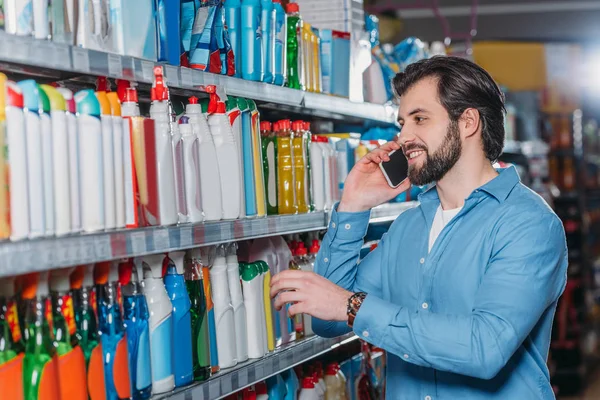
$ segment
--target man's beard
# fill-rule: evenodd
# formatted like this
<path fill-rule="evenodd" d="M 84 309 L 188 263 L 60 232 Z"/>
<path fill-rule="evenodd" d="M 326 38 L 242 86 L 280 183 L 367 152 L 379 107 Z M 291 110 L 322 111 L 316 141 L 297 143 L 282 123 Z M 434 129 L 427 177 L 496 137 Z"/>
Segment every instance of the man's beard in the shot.
<path fill-rule="evenodd" d="M 438 150 L 434 153 L 430 155 L 425 147 L 419 146 L 412 146 L 404 150 L 405 152 L 416 148 L 425 151 L 426 158 L 421 167 L 414 165 L 409 166 L 408 175 L 412 184 L 419 186 L 427 185 L 427 184 L 441 180 L 446 174 L 456 163 L 460 158 L 462 150 L 462 144 L 460 138 L 460 133 L 457 122 L 450 122 L 443 142 Z"/>

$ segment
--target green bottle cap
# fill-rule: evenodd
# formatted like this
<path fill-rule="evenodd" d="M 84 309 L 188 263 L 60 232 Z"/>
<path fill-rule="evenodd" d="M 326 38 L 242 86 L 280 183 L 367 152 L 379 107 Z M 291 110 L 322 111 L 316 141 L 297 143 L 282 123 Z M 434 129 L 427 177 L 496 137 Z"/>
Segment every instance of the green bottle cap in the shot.
<path fill-rule="evenodd" d="M 248 99 L 248 106 L 251 112 L 252 111 L 256 111 L 257 109 L 256 103 L 252 99 Z"/>
<path fill-rule="evenodd" d="M 242 111 L 247 111 L 249 107 L 248 100 L 244 98 L 238 98 L 237 101 L 238 104 L 238 108 Z"/>
<path fill-rule="evenodd" d="M 244 281 L 248 282 L 260 275 L 260 271 L 259 268 L 256 263 L 249 263 L 251 264 L 246 264 L 244 268 L 241 276 Z"/>
<path fill-rule="evenodd" d="M 202 111 L 203 113 L 207 113 L 208 111 L 209 99 L 201 99 L 200 102 L 201 108 L 202 106 Z"/>
<path fill-rule="evenodd" d="M 228 96 L 228 98 L 226 102 L 226 106 L 227 112 L 228 112 L 238 107 L 238 103 L 237 98 L 232 96 Z"/>
<path fill-rule="evenodd" d="M 258 262 L 261 266 L 262 270 L 262 273 L 266 273 L 269 272 L 269 268 L 268 264 L 264 261 L 260 260 L 262 261 L 258 261 Z"/>
<path fill-rule="evenodd" d="M 38 85 L 39 91 L 40 105 L 42 109 L 45 113 L 50 113 L 51 110 L 49 97 L 40 85 Z"/>

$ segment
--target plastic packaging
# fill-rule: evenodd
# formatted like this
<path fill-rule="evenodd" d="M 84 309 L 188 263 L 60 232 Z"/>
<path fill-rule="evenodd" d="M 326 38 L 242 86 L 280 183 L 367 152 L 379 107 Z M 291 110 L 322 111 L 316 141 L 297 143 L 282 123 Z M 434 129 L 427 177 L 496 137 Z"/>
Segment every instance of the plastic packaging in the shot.
<path fill-rule="evenodd" d="M 3 393 L 7 398 L 19 400 L 24 399 L 23 376 L 24 343 L 17 308 L 17 299 L 15 295 L 15 277 L 5 277 L 0 280 L 0 342 L 3 343 L 0 353 L 0 383 L 3 389 Z"/>
<path fill-rule="evenodd" d="M 282 86 L 286 83 L 287 71 L 286 46 L 287 18 L 280 0 L 273 0 L 272 21 L 271 26 L 272 32 L 271 36 L 273 52 L 273 57 L 272 61 L 274 77 L 274 85 Z"/>
<path fill-rule="evenodd" d="M 311 180 L 312 196 L 316 212 L 325 210 L 325 164 L 326 160 L 323 154 L 322 148 L 319 142 L 319 137 L 313 136 L 311 140 L 310 147 Z"/>
<path fill-rule="evenodd" d="M 315 383 L 314 378 L 310 376 L 305 376 L 302 382 L 302 388 L 299 395 L 298 400 L 320 400 L 316 387 Z"/>
<path fill-rule="evenodd" d="M 53 173 L 53 145 L 52 123 L 50 115 L 50 101 L 45 91 L 38 85 L 40 104 L 40 123 L 42 142 L 42 161 L 44 202 L 45 231 L 45 235 L 50 236 L 55 234 L 55 221 Z"/>
<path fill-rule="evenodd" d="M 183 142 L 183 157 L 185 184 L 186 204 L 189 218 L 189 222 L 193 223 L 202 222 L 203 218 L 201 201 L 200 174 L 200 168 L 198 156 L 198 139 L 194 133 L 191 125 L 187 116 L 182 116 L 179 120 L 179 128 Z"/>
<path fill-rule="evenodd" d="M 240 218 L 245 218 L 246 216 L 245 188 L 244 165 L 244 157 L 242 141 L 242 133 L 243 125 L 242 121 L 243 119 L 242 112 L 239 106 L 241 104 L 245 104 L 245 100 L 236 98 L 229 95 L 226 103 L 227 109 L 227 115 L 229 119 L 238 149 L 239 158 L 240 176 L 241 183 L 240 188 Z"/>
<path fill-rule="evenodd" d="M 252 100 L 248 100 L 249 107 L 251 118 L 252 135 L 253 167 L 254 175 L 253 180 L 255 188 L 256 206 L 257 216 L 262 217 L 267 216 L 266 204 L 266 200 L 263 171 L 262 166 L 262 149 L 260 139 L 260 115 L 254 101 Z"/>
<path fill-rule="evenodd" d="M 181 44 L 180 33 L 180 2 L 173 0 L 157 0 L 157 6 L 156 13 L 158 32 L 158 61 L 164 61 L 172 65 L 178 66 L 180 62 L 180 48 Z"/>
<path fill-rule="evenodd" d="M 176 339 L 173 343 L 173 370 L 175 378 L 175 386 L 180 387 L 192 382 L 193 378 L 191 313 L 190 314 L 191 303 L 185 286 L 184 271 L 184 251 L 178 251 L 169 253 L 170 260 L 165 278 L 165 287 L 173 305 L 173 334 Z"/>
<path fill-rule="evenodd" d="M 302 29 L 302 20 L 299 13 L 299 7 L 297 3 L 288 3 L 287 8 L 287 34 L 286 47 L 287 69 L 287 86 L 296 89 L 303 89 L 300 80 L 301 77 L 299 51 L 300 51 L 299 34 L 298 34 Z"/>
<path fill-rule="evenodd" d="M 111 112 L 113 139 L 114 170 L 115 216 L 116 228 L 126 228 L 126 222 L 125 177 L 125 170 L 124 166 L 126 162 L 125 145 L 125 139 L 129 140 L 129 134 L 125 135 L 125 127 L 129 128 L 129 126 L 124 124 L 121 107 L 117 93 L 113 92 L 108 92 L 107 97 L 110 104 Z M 130 153 L 126 154 L 131 157 Z"/>
<path fill-rule="evenodd" d="M 96 0 L 92 1 L 78 0 L 78 16 L 76 38 L 76 45 L 82 47 L 102 51 L 112 51 L 112 42 L 110 34 L 111 29 L 109 17 L 109 9 L 108 0 Z"/>
<path fill-rule="evenodd" d="M 287 394 L 287 389 L 283 378 L 281 374 L 270 377 L 266 381 L 268 392 L 268 396 L 269 400 L 284 400 Z"/>
<path fill-rule="evenodd" d="M 138 98 L 136 89 L 128 87 L 130 82 L 122 81 L 118 81 L 116 85 L 128 85 L 124 89 L 120 98 L 122 104 L 121 111 L 123 118 L 123 163 L 125 210 L 126 228 L 133 228 L 138 227 L 139 223 L 138 212 L 138 199 L 139 195 L 137 182 L 133 141 L 133 118 L 140 118 L 139 113 Z"/>
<path fill-rule="evenodd" d="M 274 83 L 274 67 L 273 63 L 274 57 L 274 42 L 272 36 L 274 32 L 272 28 L 273 20 L 273 9 L 274 5 L 272 0 L 261 0 L 261 6 L 260 29 L 262 34 L 261 37 L 261 53 L 262 81 L 268 83 Z"/>
<path fill-rule="evenodd" d="M 288 120 L 282 120 L 278 122 L 279 130 L 277 133 L 277 155 L 278 177 L 278 206 L 279 214 L 294 214 L 298 212 L 298 207 L 296 197 L 296 191 L 294 187 L 294 182 L 295 176 L 291 131 L 291 122 Z"/>
<path fill-rule="evenodd" d="M 285 386 L 286 384 L 287 393 L 284 400 L 298 400 L 298 392 L 300 389 L 300 383 L 296 374 L 293 368 L 283 372 L 281 374 L 284 380 Z"/>
<path fill-rule="evenodd" d="M 292 136 L 294 172 L 294 186 L 296 202 L 297 204 L 299 213 L 308 213 L 310 201 L 308 198 L 308 176 L 306 158 L 306 151 L 303 127 L 303 121 L 295 121 L 292 125 Z"/>
<path fill-rule="evenodd" d="M 226 258 L 227 266 L 227 274 L 231 303 L 233 308 L 237 356 L 236 357 L 238 362 L 243 362 L 248 359 L 247 340 L 246 311 L 243 299 L 238 257 L 236 253 L 237 249 L 236 243 L 231 243 L 227 248 Z"/>
<path fill-rule="evenodd" d="M 141 258 L 144 272 L 143 289 L 149 309 L 150 315 L 149 321 L 150 327 L 151 360 L 152 366 L 152 393 L 165 393 L 171 391 L 175 386 L 172 363 L 173 357 L 173 327 L 172 318 L 173 308 L 162 279 L 162 274 L 164 255 L 157 254 Z"/>
<path fill-rule="evenodd" d="M 21 1 L 8 1 L 4 3 L 5 13 L 5 28 L 7 33 L 23 36 L 31 36 L 33 32 L 33 0 L 23 0 Z"/>
<path fill-rule="evenodd" d="M 204 71 L 208 71 L 214 73 L 221 73 L 221 62 L 220 53 L 214 29 L 216 19 L 219 15 L 218 2 L 211 1 L 201 3 L 197 8 L 195 21 L 193 26 L 190 49 L 190 67 Z"/>
<path fill-rule="evenodd" d="M 242 150 L 241 157 L 243 164 L 243 172 L 245 215 L 249 217 L 253 217 L 257 215 L 256 187 L 254 178 L 255 174 L 254 169 L 254 157 L 252 131 L 252 112 L 249 106 L 248 100 L 243 98 L 238 98 L 238 103 L 241 114 L 241 144 L 240 146 Z"/>
<path fill-rule="evenodd" d="M 277 139 L 272 130 L 272 126 L 270 122 L 263 121 L 261 124 L 261 137 L 263 164 L 263 171 L 265 183 L 265 188 L 267 204 L 267 211 L 268 215 L 278 215 L 277 184 Z"/>
<path fill-rule="evenodd" d="M 235 76 L 241 76 L 242 45 L 241 36 L 241 0 L 225 0 L 224 4 L 225 18 L 230 43 L 234 54 L 235 64 Z"/>
<path fill-rule="evenodd" d="M 212 291 L 210 277 L 210 268 L 214 259 L 214 247 L 206 247 L 201 249 L 200 250 L 204 289 L 204 293 L 206 294 L 207 303 L 208 325 L 210 341 L 210 348 L 211 368 L 212 374 L 216 373 L 220 370 L 219 363 L 219 358 L 217 342 L 216 323 L 215 314 Z"/>
<path fill-rule="evenodd" d="M 258 265 L 254 263 L 242 264 L 242 271 L 241 275 L 243 288 L 244 302 L 246 309 L 247 323 L 248 335 L 247 333 L 248 349 L 248 354 L 249 358 L 254 359 L 260 358 L 264 356 L 266 352 L 264 345 L 265 341 L 264 322 L 262 317 L 264 310 L 262 287 L 263 278 Z"/>
<path fill-rule="evenodd" d="M 260 29 L 261 11 L 261 0 L 242 0 L 241 9 L 241 25 L 242 29 L 241 34 L 242 46 L 242 77 L 247 80 L 257 81 L 261 81 L 262 77 L 262 50 Z"/>

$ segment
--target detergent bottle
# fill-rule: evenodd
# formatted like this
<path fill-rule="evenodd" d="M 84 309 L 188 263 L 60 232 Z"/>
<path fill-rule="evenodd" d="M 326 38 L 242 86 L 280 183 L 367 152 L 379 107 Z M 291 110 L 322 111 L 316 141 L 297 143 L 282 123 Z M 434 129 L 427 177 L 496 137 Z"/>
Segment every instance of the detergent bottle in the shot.
<path fill-rule="evenodd" d="M 293 368 L 292 368 L 285 371 L 281 374 L 284 380 L 285 386 L 286 384 L 287 393 L 284 400 L 298 400 L 298 393 L 300 389 L 300 383 L 296 374 Z"/>
<path fill-rule="evenodd" d="M 129 130 L 129 126 L 124 124 L 121 106 L 117 93 L 113 92 L 108 92 L 107 97 L 110 105 L 113 137 L 114 171 L 115 197 L 115 212 L 116 228 L 126 228 L 126 205 L 125 194 L 126 190 L 125 177 L 125 165 L 127 156 L 131 157 L 131 154 L 125 154 L 125 140 L 130 140 L 128 131 L 126 135 L 125 129 Z"/>
<path fill-rule="evenodd" d="M 132 260 L 125 260 L 119 263 L 119 280 L 122 286 L 123 302 L 123 314 L 126 330 L 129 355 L 130 381 L 133 399 L 140 400 L 149 399 L 152 391 L 152 380 L 150 352 L 149 313 L 145 297 L 140 286 L 137 269 Z"/>
<path fill-rule="evenodd" d="M 261 271 L 256 263 L 241 263 L 241 274 L 243 290 L 244 302 L 246 308 L 247 324 L 247 341 L 248 355 L 250 359 L 255 359 L 263 357 L 266 353 L 265 342 L 265 331 L 263 315 L 264 315 L 264 309 L 262 285 L 263 278 Z"/>
<path fill-rule="evenodd" d="M 0 106 L 0 117 L 5 119 L 6 142 L 9 150 L 8 155 L 8 195 L 10 237 L 13 241 L 26 238 L 29 234 L 29 212 L 28 175 L 27 171 L 28 163 L 27 156 L 28 152 L 25 119 L 23 110 L 24 104 L 24 99 L 21 87 L 14 82 L 6 79 L 6 75 L 0 73 L 0 99 L 4 99 L 5 104 Z M 16 207 L 10 205 L 23 205 Z"/>
<path fill-rule="evenodd" d="M 75 96 L 77 107 L 77 129 L 79 133 L 79 144 L 80 196 L 82 231 L 87 232 L 92 232 L 104 229 L 105 217 L 104 197 L 103 144 L 100 104 L 92 89 L 86 89 L 78 92 Z"/>
<path fill-rule="evenodd" d="M 54 235 L 55 231 L 54 198 L 53 176 L 52 133 L 52 123 L 50 113 L 51 110 L 48 96 L 41 86 L 38 85 L 40 105 L 40 123 L 42 139 L 43 174 L 44 188 L 44 205 L 45 227 L 45 235 L 49 236 Z"/>
<path fill-rule="evenodd" d="M 325 207 L 325 158 L 317 136 L 312 136 L 310 144 L 310 155 L 311 177 L 312 199 L 315 211 L 323 211 Z"/>
<path fill-rule="evenodd" d="M 312 139 L 311 125 L 310 122 L 302 121 L 303 131 L 303 143 L 305 159 L 305 196 L 307 200 L 307 205 L 310 212 L 314 211 L 314 201 L 312 193 L 312 170 L 311 157 L 310 146 Z"/>
<path fill-rule="evenodd" d="M 268 390 L 268 396 L 269 400 L 284 400 L 287 394 L 287 390 L 284 379 L 280 373 L 267 379 L 266 382 Z"/>
<path fill-rule="evenodd" d="M 19 81 L 19 85 L 23 93 L 24 105 L 23 110 L 25 118 L 25 131 L 27 155 L 26 157 L 27 163 L 27 172 L 29 212 L 29 223 L 30 227 L 29 234 L 29 238 L 35 238 L 43 236 L 46 231 L 45 206 L 44 202 L 45 198 L 44 191 L 43 134 L 40 114 L 44 114 L 41 108 L 39 89 L 38 85 L 33 80 Z"/>
<path fill-rule="evenodd" d="M 200 188 L 202 209 L 204 216 L 204 221 L 216 221 L 221 219 L 223 215 L 222 210 L 222 201 L 220 175 L 216 149 L 206 117 L 196 97 L 190 97 L 189 102 L 186 107 L 186 115 L 189 119 L 192 129 L 198 140 L 198 155 L 197 159 L 200 176 Z"/>
<path fill-rule="evenodd" d="M 286 48 L 287 70 L 287 87 L 306 90 L 301 84 L 301 72 L 300 68 L 301 60 L 299 53 L 300 49 L 300 35 L 302 31 L 302 20 L 299 13 L 299 7 L 298 3 L 288 3 L 287 8 L 287 33 Z"/>
<path fill-rule="evenodd" d="M 277 133 L 277 155 L 278 177 L 278 208 L 279 214 L 296 214 L 299 210 L 296 198 L 296 191 L 294 186 L 295 176 L 292 139 L 291 128 L 291 121 L 287 120 L 282 120 L 278 122 L 279 130 Z"/>
<path fill-rule="evenodd" d="M 23 340 L 17 309 L 17 300 L 15 294 L 15 277 L 0 278 L 0 385 L 3 389 L 3 395 L 10 399 L 24 400 L 23 375 L 23 367 L 24 349 Z"/>
<path fill-rule="evenodd" d="M 266 121 L 262 121 L 260 126 L 262 151 L 263 167 L 267 205 L 267 215 L 278 215 L 277 185 L 277 140 L 272 131 L 272 124 Z"/>
<path fill-rule="evenodd" d="M 112 400 L 131 398 L 131 389 L 129 377 L 129 357 L 126 333 L 121 311 L 122 302 L 121 287 L 119 283 L 118 268 L 117 262 L 102 262 L 95 265 L 95 279 L 98 286 L 98 317 L 101 346 L 103 357 L 106 398 Z"/>
<path fill-rule="evenodd" d="M 266 204 L 266 200 L 263 171 L 262 166 L 262 151 L 260 135 L 260 115 L 254 101 L 252 100 L 248 100 L 251 118 L 252 134 L 252 142 L 254 179 L 253 180 L 255 188 L 257 216 L 262 217 L 267 216 Z"/>
<path fill-rule="evenodd" d="M 226 110 L 225 103 L 218 100 L 216 93 L 211 93 L 211 100 L 209 106 L 209 110 L 211 113 L 208 118 L 208 122 L 215 145 L 219 169 L 222 199 L 223 219 L 235 219 L 239 218 L 240 212 L 240 193 L 239 158 L 238 149 L 232 129 L 226 114 Z"/>
<path fill-rule="evenodd" d="M 237 244 L 233 241 L 226 249 L 227 274 L 230 297 L 234 315 L 234 319 L 236 346 L 237 353 L 236 357 L 238 362 L 245 362 L 248 358 L 247 342 L 246 311 L 243 300 L 243 296 L 239 268 L 239 263 L 237 255 Z"/>
<path fill-rule="evenodd" d="M 53 312 L 52 319 L 53 333 L 56 343 L 58 373 L 61 396 L 64 400 L 74 399 L 87 400 L 88 396 L 86 377 L 86 366 L 84 354 L 79 344 L 79 339 L 76 334 L 77 330 L 75 318 L 74 306 L 69 277 L 72 269 L 68 268 L 52 271 L 50 275 L 50 287 Z"/>
<path fill-rule="evenodd" d="M 193 381 L 192 343 L 191 312 L 190 314 L 191 303 L 185 286 L 184 271 L 184 263 L 185 251 L 178 251 L 169 253 L 170 262 L 168 263 L 167 272 L 164 279 L 165 283 L 165 287 L 173 305 L 173 334 L 176 339 L 173 343 L 173 369 L 176 386 L 185 386 Z"/>
<path fill-rule="evenodd" d="M 305 376 L 302 382 L 302 388 L 298 397 L 299 400 L 320 400 L 316 387 L 316 382 L 312 376 Z"/>
<path fill-rule="evenodd" d="M 28 307 L 25 314 L 24 325 L 25 353 L 23 363 L 23 378 L 25 399 L 47 399 L 60 400 L 60 389 L 58 375 L 58 367 L 56 359 L 56 348 L 57 344 L 54 340 L 53 331 L 52 304 L 49 296 L 48 279 L 48 271 L 26 277 L 22 292 L 23 300 L 28 301 Z"/>
<path fill-rule="evenodd" d="M 189 122 L 189 117 L 184 115 L 179 120 L 179 130 L 181 134 L 183 142 L 183 157 L 185 184 L 186 204 L 189 218 L 189 222 L 193 223 L 202 222 L 203 218 L 202 211 L 200 183 L 200 174 L 198 152 L 198 139 L 193 131 L 192 126 Z"/>
<path fill-rule="evenodd" d="M 230 43 L 233 51 L 235 62 L 235 76 L 237 77 L 241 76 L 242 47 L 241 32 L 241 0 L 225 0 L 224 4 L 225 14 L 225 20 L 227 27 Z"/>
<path fill-rule="evenodd" d="M 271 265 L 274 274 L 287 270 L 293 257 L 290 249 L 283 238 L 279 236 L 269 238 L 273 249 L 271 253 L 276 256 L 276 261 L 270 261 L 275 265 Z M 280 342 L 283 344 L 289 343 L 295 339 L 295 331 L 293 321 L 288 316 L 287 310 L 289 305 L 280 310 L 277 314 L 278 314 L 279 323 L 282 341 Z M 271 248 L 266 246 L 265 246 L 265 248 Z"/>
<path fill-rule="evenodd" d="M 242 136 L 242 131 L 243 127 L 242 120 L 242 112 L 239 107 L 240 99 L 229 95 L 226 103 L 227 111 L 227 115 L 229 119 L 237 146 L 239 156 L 240 176 L 241 184 L 240 189 L 240 218 L 246 218 L 245 188 L 244 163 L 244 158 Z"/>
<path fill-rule="evenodd" d="M 272 27 L 273 23 L 273 13 L 274 7 L 273 0 L 261 0 L 261 16 L 260 20 L 261 34 L 261 54 L 262 58 L 261 62 L 262 70 L 262 81 L 268 83 L 274 83 L 274 67 L 273 63 L 274 57 L 274 42 L 272 37 L 273 31 Z"/>
<path fill-rule="evenodd" d="M 139 226 L 138 211 L 138 186 L 137 182 L 133 141 L 132 133 L 133 129 L 132 122 L 133 118 L 140 118 L 137 90 L 131 87 L 128 81 L 117 80 L 119 98 L 121 102 L 121 112 L 123 119 L 123 169 L 124 179 L 125 223 L 126 228 L 134 228 Z"/>
<path fill-rule="evenodd" d="M 273 52 L 273 60 L 274 84 L 282 87 L 286 83 L 287 71 L 286 49 L 287 17 L 285 11 L 281 3 L 281 0 L 273 0 L 272 21 L 271 26 L 272 32 L 271 37 Z"/>
<path fill-rule="evenodd" d="M 196 248 L 188 251 L 186 259 L 185 272 L 186 286 L 190 300 L 191 306 L 190 310 L 191 314 L 192 338 L 192 355 L 194 375 L 194 380 L 199 381 L 204 381 L 210 377 L 211 371 L 210 338 L 208 326 L 208 305 L 203 278 L 200 248 Z"/>
<path fill-rule="evenodd" d="M 295 339 L 298 340 L 305 336 L 304 323 L 304 318 L 303 314 L 296 314 L 293 318 L 294 327 L 295 333 Z M 300 271 L 301 269 L 298 263 L 296 258 L 297 254 L 293 250 L 292 255 L 295 257 L 291 259 L 289 263 L 289 270 L 293 270 Z"/>
<path fill-rule="evenodd" d="M 187 199 L 185 183 L 185 170 L 184 149 L 183 138 L 179 129 L 179 124 L 171 103 L 169 103 L 171 119 L 170 123 L 170 127 L 172 138 L 173 157 L 175 178 L 175 185 L 177 206 L 178 222 L 181 223 L 185 223 L 189 222 L 189 213 L 187 207 Z"/>
<path fill-rule="evenodd" d="M 265 322 L 265 326 L 267 341 L 267 350 L 270 352 L 275 349 L 275 335 L 273 314 L 273 310 L 270 295 L 271 273 L 269 267 L 267 263 L 263 261 L 257 262 L 262 266 L 263 276 L 263 298 L 264 306 Z"/>
<path fill-rule="evenodd" d="M 210 269 L 215 257 L 215 247 L 205 247 L 200 249 L 202 272 L 203 276 L 204 292 L 206 296 L 207 302 L 208 325 L 209 335 L 211 366 L 212 375 L 220 371 L 217 339 L 216 322 L 211 283 L 210 278 Z"/>
<path fill-rule="evenodd" d="M 299 214 L 300 213 L 307 213 L 309 210 L 309 203 L 307 187 L 306 151 L 303 127 L 303 121 L 295 121 L 292 125 L 292 133 L 293 137 L 292 141 L 293 147 L 294 169 L 295 177 L 294 185 Z"/>
<path fill-rule="evenodd" d="M 242 29 L 241 34 L 242 46 L 242 77 L 247 80 L 258 81 L 262 81 L 262 57 L 261 22 L 261 0 L 242 0 L 241 7 L 241 25 Z"/>
<path fill-rule="evenodd" d="M 104 190 L 105 224 L 105 229 L 114 229 L 116 226 L 116 198 L 115 175 L 115 167 L 116 163 L 114 150 L 113 120 L 111 106 L 107 93 L 109 90 L 107 78 L 100 76 L 97 80 L 97 87 L 96 96 L 100 105 L 101 111 L 102 142 L 103 166 Z"/>
<path fill-rule="evenodd" d="M 173 348 L 172 344 L 174 339 L 172 317 L 173 307 L 162 280 L 164 255 L 158 254 L 142 257 L 142 262 L 144 274 L 143 289 L 150 314 L 149 322 L 150 326 L 151 361 L 152 367 L 152 393 L 165 393 L 171 391 L 175 386 L 172 362 L 173 358 Z"/>
<path fill-rule="evenodd" d="M 268 389 L 266 383 L 267 382 L 262 381 L 255 384 L 256 396 L 256 400 L 269 400 Z"/>
<path fill-rule="evenodd" d="M 244 201 L 245 207 L 245 215 L 248 217 L 254 217 L 257 215 L 256 192 L 256 186 L 253 184 L 254 180 L 254 169 L 252 133 L 252 114 L 250 109 L 248 100 L 243 98 L 238 98 L 237 101 L 239 109 L 241 112 L 241 160 L 243 164 Z"/>

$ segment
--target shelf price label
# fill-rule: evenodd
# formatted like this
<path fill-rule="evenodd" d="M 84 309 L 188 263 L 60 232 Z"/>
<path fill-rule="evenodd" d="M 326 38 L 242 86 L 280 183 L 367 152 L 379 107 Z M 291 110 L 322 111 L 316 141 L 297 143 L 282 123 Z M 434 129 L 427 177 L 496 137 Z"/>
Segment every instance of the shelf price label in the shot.
<path fill-rule="evenodd" d="M 238 388 L 242 388 L 246 386 L 248 383 L 248 369 L 246 368 L 242 368 L 237 372 L 238 376 Z"/>
<path fill-rule="evenodd" d="M 170 248 L 170 242 L 169 233 L 168 229 L 160 228 L 155 230 L 153 235 L 154 241 L 154 250 L 159 251 L 168 251 Z"/>
<path fill-rule="evenodd" d="M 142 60 L 141 62 L 142 72 L 142 76 L 144 81 L 152 82 L 154 78 L 153 70 L 154 68 L 154 63 L 149 61 Z"/>
<path fill-rule="evenodd" d="M 185 87 L 193 87 L 193 70 L 185 67 L 182 67 L 180 70 L 181 81 L 181 85 Z"/>
<path fill-rule="evenodd" d="M 210 399 L 214 399 L 219 398 L 221 394 L 220 387 L 220 382 L 218 379 L 216 380 L 209 381 L 209 397 Z"/>
<path fill-rule="evenodd" d="M 67 70 L 71 69 L 71 56 L 69 47 L 65 46 L 55 46 L 54 53 L 54 64 L 56 68 L 61 69 Z"/>
<path fill-rule="evenodd" d="M 87 49 L 76 47 L 72 47 L 73 59 L 73 66 L 75 70 L 85 73 L 90 73 L 90 67 L 89 54 Z"/>
<path fill-rule="evenodd" d="M 123 76 L 123 69 L 121 56 L 114 54 L 108 54 L 108 74 L 112 76 L 117 77 L 119 78 Z"/>
<path fill-rule="evenodd" d="M 145 233 L 143 232 L 132 232 L 130 236 L 130 238 L 131 250 L 133 254 L 138 254 L 145 253 L 146 251 L 146 242 Z"/>
<path fill-rule="evenodd" d="M 176 67 L 165 65 L 164 68 L 168 85 L 171 86 L 178 87 L 180 86 L 179 77 L 179 69 Z"/>

